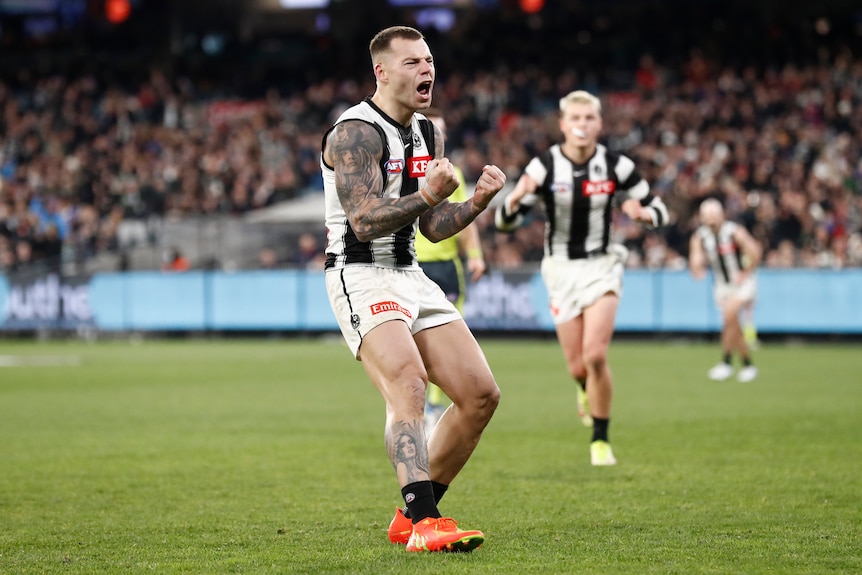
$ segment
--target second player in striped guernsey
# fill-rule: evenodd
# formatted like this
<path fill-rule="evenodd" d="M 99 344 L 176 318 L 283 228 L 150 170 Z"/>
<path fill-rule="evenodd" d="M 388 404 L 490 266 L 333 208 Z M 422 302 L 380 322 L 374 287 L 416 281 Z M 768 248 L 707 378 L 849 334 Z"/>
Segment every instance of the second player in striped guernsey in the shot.
<path fill-rule="evenodd" d="M 667 223 L 667 210 L 661 199 L 650 192 L 650 186 L 639 173 L 632 159 L 609 150 L 598 142 L 602 127 L 601 102 L 596 96 L 584 91 L 573 91 L 561 99 L 559 126 L 565 140 L 530 160 L 516 185 L 495 214 L 495 223 L 500 231 L 512 231 L 520 225 L 526 213 L 541 199 L 547 217 L 545 245 L 541 271 L 547 290 L 556 331 L 570 374 L 578 383 L 578 408 L 582 421 L 593 428 L 590 449 L 592 465 L 614 465 L 616 461 L 608 437 L 613 388 L 611 371 L 607 359 L 608 348 L 613 335 L 616 310 L 622 293 L 623 267 L 627 252 L 623 246 L 613 244 L 611 238 L 613 209 L 617 205 L 627 217 L 651 227 L 660 227 Z"/>

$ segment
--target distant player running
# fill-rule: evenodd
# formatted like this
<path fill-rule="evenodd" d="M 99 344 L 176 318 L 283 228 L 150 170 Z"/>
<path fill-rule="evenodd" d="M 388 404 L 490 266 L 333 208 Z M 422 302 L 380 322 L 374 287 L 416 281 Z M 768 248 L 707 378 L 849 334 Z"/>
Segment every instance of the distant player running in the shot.
<path fill-rule="evenodd" d="M 623 283 L 625 247 L 611 243 L 612 210 L 616 206 L 631 219 L 651 227 L 664 226 L 668 220 L 666 207 L 659 197 L 651 193 L 649 184 L 639 173 L 632 159 L 607 149 L 597 141 L 602 128 L 601 101 L 586 91 L 575 91 L 561 98 L 559 126 L 565 140 L 531 159 L 515 187 L 496 212 L 495 223 L 500 231 L 511 231 L 520 225 L 523 215 L 541 198 L 547 216 L 545 250 L 541 271 L 548 293 L 555 328 L 570 374 L 582 387 L 577 396 L 582 419 L 593 427 L 590 451 L 592 466 L 614 465 L 616 461 L 608 437 L 612 398 L 612 376 L 607 357 Z M 588 397 L 592 422 L 588 418 L 584 397 Z"/>
<path fill-rule="evenodd" d="M 689 262 L 692 275 L 699 280 L 704 277 L 708 268 L 713 270 L 715 301 L 722 314 L 721 342 L 723 355 L 722 361 L 708 371 L 709 379 L 720 381 L 728 379 L 734 372 L 732 357 L 735 352 L 743 365 L 736 378 L 741 382 L 750 382 L 757 377 L 758 371 L 752 362 L 749 348 L 743 333 L 740 318 L 741 313 L 752 307 L 756 296 L 756 284 L 755 271 L 761 259 L 761 247 L 743 226 L 725 219 L 724 209 L 720 201 L 710 197 L 701 203 L 699 211 L 700 225 L 691 237 Z"/>

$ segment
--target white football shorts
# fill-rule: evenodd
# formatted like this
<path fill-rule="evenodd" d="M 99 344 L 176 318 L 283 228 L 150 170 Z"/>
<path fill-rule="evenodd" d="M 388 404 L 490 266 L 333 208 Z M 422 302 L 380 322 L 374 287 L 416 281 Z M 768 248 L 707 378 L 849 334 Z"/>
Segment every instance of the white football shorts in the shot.
<path fill-rule="evenodd" d="M 621 297 L 623 290 L 624 263 L 627 252 L 622 248 L 597 257 L 571 260 L 555 259 L 551 257 L 544 257 L 541 264 L 541 273 L 547 289 L 552 318 L 555 324 L 565 323 L 581 315 L 584 309 L 592 305 L 607 293 L 613 293 Z"/>
<path fill-rule="evenodd" d="M 349 266 L 344 268 L 327 271 L 325 277 L 327 292 L 331 306 L 345 341 L 356 359 L 361 360 L 360 349 L 363 337 L 376 327 L 386 322 L 394 320 L 404 321 L 413 335 L 425 329 L 445 324 L 462 318 L 461 314 L 447 298 L 442 290 L 420 270 L 405 270 L 363 266 Z"/>
<path fill-rule="evenodd" d="M 750 303 L 755 300 L 757 289 L 756 280 L 753 276 L 749 276 L 746 280 L 739 284 L 716 283 L 714 287 L 714 297 L 716 305 L 721 309 L 724 302 L 732 298 L 744 303 Z"/>

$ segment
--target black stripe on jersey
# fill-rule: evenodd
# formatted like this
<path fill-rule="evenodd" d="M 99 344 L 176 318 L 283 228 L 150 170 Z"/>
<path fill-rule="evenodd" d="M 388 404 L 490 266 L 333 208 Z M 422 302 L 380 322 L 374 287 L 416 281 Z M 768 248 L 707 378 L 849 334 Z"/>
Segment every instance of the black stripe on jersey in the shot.
<path fill-rule="evenodd" d="M 642 178 L 637 169 L 635 167 L 625 181 L 621 181 L 619 185 L 623 189 L 628 190 L 635 186 Z M 615 174 L 615 169 L 619 159 L 619 155 L 614 153 L 609 152 L 607 153 L 608 159 L 608 172 Z M 641 200 L 641 204 L 645 206 L 649 203 L 647 199 L 652 197 L 649 194 Z M 613 168 L 611 165 L 612 162 Z"/>
<path fill-rule="evenodd" d="M 362 263 L 373 263 L 373 254 L 370 248 L 372 242 L 363 242 L 358 240 L 352 227 L 347 221 L 346 230 L 343 240 L 344 244 L 345 264 Z"/>
<path fill-rule="evenodd" d="M 550 186 L 554 183 L 554 161 L 550 150 L 546 150 L 537 156 L 542 165 L 545 167 L 547 173 L 543 185 L 538 188 L 537 192 L 541 197 L 545 207 L 547 226 L 547 239 L 546 243 L 549 254 L 553 254 L 553 243 L 549 240 L 553 238 L 556 227 L 556 215 L 557 207 L 555 201 L 553 191 Z"/>
<path fill-rule="evenodd" d="M 573 177 L 572 206 L 571 212 L 570 231 L 567 248 L 569 259 L 578 259 L 586 256 L 586 241 L 589 231 L 591 204 L 590 196 L 584 194 L 584 182 L 589 180 L 589 173 L 592 159 L 585 164 L 581 165 L 572 163 L 573 173 L 582 172 L 582 175 Z"/>
<path fill-rule="evenodd" d="M 433 124 L 430 120 L 424 119 L 418 120 L 422 134 L 425 140 L 426 145 L 432 157 L 436 157 L 435 134 Z"/>
<path fill-rule="evenodd" d="M 721 252 L 721 245 L 718 233 L 713 233 L 713 236 L 715 244 L 716 254 L 716 258 L 719 264 L 720 271 L 725 283 L 730 283 L 730 278 L 726 263 L 724 257 Z"/>
<path fill-rule="evenodd" d="M 396 266 L 411 266 L 413 262 L 413 257 L 410 251 L 411 242 L 414 232 L 414 225 L 411 223 L 398 230 L 394 235 L 394 253 Z M 408 173 L 402 173 L 400 196 L 403 197 L 418 192 L 418 178 L 411 178 Z M 414 149 L 412 144 L 413 134 L 412 129 L 401 127 L 402 142 L 406 142 L 410 145 L 405 145 L 405 161 L 408 165 L 410 160 L 414 155 Z"/>
<path fill-rule="evenodd" d="M 614 197 L 617 188 L 628 189 L 636 184 L 640 178 L 634 169 L 630 177 L 624 182 L 620 182 L 617 176 L 616 169 L 620 159 L 619 154 L 606 151 L 605 156 L 607 177 L 613 180 L 616 184 L 613 194 L 606 203 L 603 218 L 603 230 L 601 251 L 605 253 L 610 242 L 610 234 L 611 230 L 614 201 Z"/>
<path fill-rule="evenodd" d="M 656 221 L 656 227 L 663 227 L 665 224 L 663 213 L 660 209 L 650 206 L 650 210 L 651 209 L 655 215 Z M 645 199 L 652 201 L 652 194 L 649 194 Z"/>

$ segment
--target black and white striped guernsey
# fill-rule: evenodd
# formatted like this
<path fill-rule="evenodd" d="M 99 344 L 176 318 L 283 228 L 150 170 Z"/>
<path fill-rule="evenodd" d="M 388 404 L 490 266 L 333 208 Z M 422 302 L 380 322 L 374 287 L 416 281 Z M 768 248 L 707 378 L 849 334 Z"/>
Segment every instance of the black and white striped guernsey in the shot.
<path fill-rule="evenodd" d="M 424 183 L 425 168 L 434 155 L 434 137 L 432 123 L 420 113 L 414 113 L 410 127 L 406 128 L 384 113 L 369 98 L 350 108 L 340 115 L 330 130 L 345 120 L 360 120 L 375 126 L 383 142 L 383 156 L 379 165 L 384 184 L 379 197 L 401 197 L 417 192 Z M 320 161 L 324 185 L 325 203 L 325 221 L 328 239 L 325 269 L 337 269 L 346 266 L 357 265 L 404 269 L 419 269 L 414 246 L 414 240 L 418 226 L 418 219 L 394 233 L 366 242 L 358 240 L 348 220 L 337 193 L 333 167 L 326 164 L 321 153 Z"/>
<path fill-rule="evenodd" d="M 725 219 L 716 234 L 709 226 L 702 225 L 694 232 L 702 245 L 707 259 L 713 271 L 716 284 L 734 284 L 738 275 L 747 268 L 740 246 L 734 237 L 739 224 Z"/>
<path fill-rule="evenodd" d="M 609 151 L 605 146 L 598 144 L 595 153 L 585 164 L 576 164 L 564 155 L 560 145 L 556 144 L 543 153 L 533 158 L 524 171 L 539 184 L 536 194 L 544 205 L 547 217 L 545 240 L 545 256 L 557 259 L 579 259 L 605 253 L 611 241 L 612 207 L 632 197 L 651 209 L 655 228 L 666 225 L 668 217 L 667 210 L 661 199 L 650 192 L 649 185 L 637 170 L 633 161 L 624 155 Z"/>

